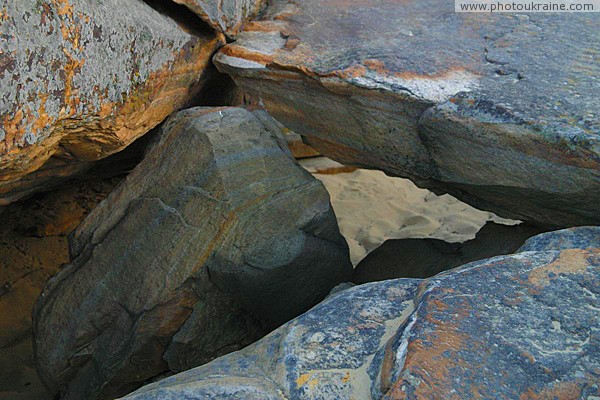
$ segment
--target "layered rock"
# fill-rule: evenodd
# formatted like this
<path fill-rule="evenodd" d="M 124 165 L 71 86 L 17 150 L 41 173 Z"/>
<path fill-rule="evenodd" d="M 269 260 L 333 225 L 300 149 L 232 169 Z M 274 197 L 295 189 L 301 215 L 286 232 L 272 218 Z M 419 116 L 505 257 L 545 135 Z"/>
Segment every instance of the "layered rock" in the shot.
<path fill-rule="evenodd" d="M 34 332 L 36 356 L 41 377 L 54 393 L 60 391 L 64 399 L 110 398 L 128 391 L 163 372 L 187 369 L 249 344 L 276 326 L 294 317 L 322 299 L 334 285 L 350 279 L 351 269 L 347 246 L 339 232 L 327 193 L 321 184 L 295 163 L 273 121 L 263 112 L 252 113 L 240 108 L 196 108 L 174 114 L 163 127 L 160 140 L 149 149 L 145 158 L 118 188 L 88 216 L 71 237 L 70 246 L 73 262 L 48 283 L 34 310 Z"/>
<path fill-rule="evenodd" d="M 169 399 L 231 399 L 319 399 L 546 398 L 591 398 L 600 394 L 600 347 L 598 318 L 600 283 L 600 252 L 596 241 L 600 228 L 573 229 L 554 233 L 553 237 L 569 238 L 550 248 L 548 233 L 529 239 L 527 246 L 549 246 L 542 251 L 526 251 L 475 262 L 425 280 L 399 279 L 361 285 L 337 293 L 310 311 L 280 328 L 254 345 L 208 364 L 149 385 L 125 398 L 134 400 Z"/>
<path fill-rule="evenodd" d="M 119 151 L 158 124 L 198 94 L 203 82 L 203 73 L 213 53 L 224 42 L 223 35 L 208 32 L 201 27 L 181 25 L 138 0 L 34 0 L 12 1 L 0 1 L 0 49 L 0 188 L 0 204 L 5 204 L 41 189 L 49 182 L 78 173 L 88 167 L 87 162 L 97 160 Z"/>
<path fill-rule="evenodd" d="M 230 37 L 234 37 L 241 29 L 245 23 L 258 13 L 266 3 L 266 0 L 222 0 L 218 1 L 210 0 L 171 0 L 185 6 L 201 18 L 212 27 Z"/>
<path fill-rule="evenodd" d="M 307 138 L 309 146 L 343 164 L 381 169 L 392 175 L 406 177 L 438 193 L 448 193 L 475 206 L 508 217 L 553 227 L 600 223 L 600 161 L 598 79 L 596 18 L 592 13 L 519 15 L 480 13 L 455 13 L 450 3 L 439 0 L 396 2 L 289 1 L 275 0 L 262 20 L 248 25 L 236 42 L 227 45 L 214 57 L 219 70 L 229 73 L 244 90 L 261 98 L 268 111 L 287 126 Z"/>

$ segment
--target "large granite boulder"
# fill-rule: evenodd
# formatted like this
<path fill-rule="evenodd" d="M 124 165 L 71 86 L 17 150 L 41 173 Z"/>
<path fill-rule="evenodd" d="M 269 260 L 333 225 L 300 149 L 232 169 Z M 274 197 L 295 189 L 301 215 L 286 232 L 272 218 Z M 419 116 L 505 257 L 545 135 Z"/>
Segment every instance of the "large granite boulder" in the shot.
<path fill-rule="evenodd" d="M 593 398 L 600 395 L 600 318 L 600 248 L 596 247 L 600 228 L 577 228 L 554 233 L 553 238 L 566 237 L 562 245 L 541 251 L 528 251 L 478 261 L 425 280 L 411 279 L 390 280 L 357 286 L 335 294 L 310 311 L 280 328 L 254 345 L 205 365 L 149 385 L 126 397 L 131 400 L 220 399 L 242 398 L 247 399 L 465 399 Z M 544 234 L 528 240 L 528 246 L 549 244 L 548 234 Z"/>
<path fill-rule="evenodd" d="M 600 223 L 600 101 L 598 97 L 600 67 L 597 58 L 599 15 L 592 13 L 518 14 L 454 13 L 454 3 L 442 0 L 372 2 L 366 1 L 275 0 L 262 20 L 248 25 L 237 41 L 226 46 L 214 57 L 219 70 L 229 73 L 244 91 L 260 97 L 269 112 L 288 127 L 306 138 L 308 144 L 322 154 L 345 164 L 380 169 L 391 175 L 406 177 L 438 193 L 448 193 L 476 207 L 496 212 L 501 216 L 528 221 L 550 227 L 563 227 Z"/>
<path fill-rule="evenodd" d="M 0 4 L 0 175 L 0 206 L 42 189 L 51 181 L 76 174 L 89 167 L 88 162 L 100 159 L 119 151 L 154 127 L 197 95 L 204 81 L 203 73 L 214 51 L 225 42 L 223 35 L 183 26 L 139 0 L 2 0 Z"/>
<path fill-rule="evenodd" d="M 63 399 L 83 399 L 110 398 L 129 391 L 161 373 L 188 369 L 245 346 L 322 300 L 334 285 L 350 279 L 352 269 L 346 244 L 339 232 L 327 192 L 319 182 L 294 162 L 276 125 L 264 112 L 225 107 L 221 108 L 196 108 L 177 113 L 165 123 L 159 141 L 148 150 L 146 157 L 122 183 L 83 222 L 71 237 L 70 246 L 73 262 L 48 283 L 34 309 L 34 344 L 40 376 L 53 392 L 60 392 Z"/>

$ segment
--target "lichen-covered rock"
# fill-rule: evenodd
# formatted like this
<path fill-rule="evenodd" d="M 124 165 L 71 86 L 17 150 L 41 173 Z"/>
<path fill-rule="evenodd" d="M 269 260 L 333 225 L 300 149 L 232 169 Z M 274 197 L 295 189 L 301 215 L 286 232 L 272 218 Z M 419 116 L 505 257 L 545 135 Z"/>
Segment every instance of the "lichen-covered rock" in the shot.
<path fill-rule="evenodd" d="M 266 0 L 221 0 L 217 1 L 213 0 L 171 0 L 185 6 L 201 18 L 212 27 L 217 30 L 224 33 L 228 36 L 232 37 L 236 35 L 247 21 L 257 14 L 266 3 Z"/>
<path fill-rule="evenodd" d="M 120 150 L 161 122 L 197 94 L 203 83 L 203 72 L 213 53 L 224 42 L 223 35 L 186 31 L 172 19 L 157 12 L 140 0 L 1 0 L 0 8 L 0 204 L 6 204 L 41 188 L 48 176 L 63 177 L 79 172 L 86 162 L 103 158 Z M 52 167 L 46 168 L 40 177 L 34 173 L 49 161 Z"/>
<path fill-rule="evenodd" d="M 54 392 L 60 391 L 64 399 L 83 399 L 108 398 L 121 394 L 166 371 L 179 371 L 196 366 L 251 343 L 278 325 L 294 317 L 319 301 L 338 283 L 349 280 L 351 271 L 347 245 L 339 232 L 326 189 L 293 161 L 274 122 L 263 112 L 252 113 L 240 108 L 196 108 L 174 114 L 163 127 L 161 139 L 149 149 L 146 157 L 116 190 L 89 215 L 72 236 L 71 251 L 74 261 L 49 282 L 34 309 L 34 344 L 40 375 Z"/>
<path fill-rule="evenodd" d="M 381 352 L 383 356 L 378 379 L 373 388 L 373 397 L 382 399 L 481 398 L 489 399 L 546 398 L 584 399 L 600 395 L 600 320 L 598 316 L 600 299 L 600 248 L 586 250 L 574 249 L 522 253 L 476 262 L 430 279 L 420 289 L 416 309 L 395 338 Z"/>
<path fill-rule="evenodd" d="M 371 374 L 370 365 L 377 350 L 389 340 L 413 309 L 413 299 L 420 280 L 404 279 L 360 286 L 335 294 L 308 312 L 283 326 L 259 342 L 243 350 L 221 358 L 205 366 L 188 371 L 147 386 L 126 398 L 152 400 L 180 400 L 184 394 L 191 399 L 369 399 Z"/>
<path fill-rule="evenodd" d="M 600 226 L 589 226 L 585 227 L 579 227 L 544 233 L 536 236 L 526 241 L 524 245 L 519 250 L 519 252 L 530 251 L 541 251 L 567 249 L 581 249 L 600 248 Z"/>
<path fill-rule="evenodd" d="M 600 395 L 600 318 L 600 248 L 581 249 L 566 248 L 525 252 L 478 261 L 425 280 L 399 279 L 361 285 L 337 293 L 315 308 L 244 350 L 231 354 L 206 365 L 149 385 L 125 398 L 134 400 L 230 398 L 299 400 L 304 399 L 500 399 L 593 398 Z M 598 233 L 586 228 L 555 232 L 554 237 L 565 235 L 579 243 L 594 242 Z M 389 340 L 389 329 L 398 330 Z M 544 240 L 544 234 L 529 241 Z"/>
<path fill-rule="evenodd" d="M 261 98 L 268 111 L 284 124 L 307 139 L 310 147 L 344 164 L 381 169 L 392 175 L 407 177 L 437 193 L 446 192 L 470 204 L 510 218 L 529 221 L 551 227 L 564 227 L 600 223 L 600 153 L 599 80 L 597 16 L 592 13 L 535 15 L 454 13 L 452 2 L 438 0 L 393 2 L 310 0 L 303 1 L 275 0 L 262 20 L 248 25 L 237 41 L 224 47 L 214 58 L 219 70 L 229 73 L 246 92 Z"/>

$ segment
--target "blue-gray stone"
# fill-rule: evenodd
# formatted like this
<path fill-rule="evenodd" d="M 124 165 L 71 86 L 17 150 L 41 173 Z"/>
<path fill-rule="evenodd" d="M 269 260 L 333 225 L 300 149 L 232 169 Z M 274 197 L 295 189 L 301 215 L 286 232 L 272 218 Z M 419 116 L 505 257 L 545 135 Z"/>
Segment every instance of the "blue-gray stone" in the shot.
<path fill-rule="evenodd" d="M 544 233 L 531 238 L 518 250 L 519 252 L 528 251 L 539 251 L 552 250 L 571 249 L 575 248 L 579 249 L 600 248 L 600 226 L 582 227 L 572 228 Z"/>
<path fill-rule="evenodd" d="M 358 399 L 507 398 L 570 398 L 591 399 L 600 394 L 600 249 L 597 245 L 597 229 L 589 226 L 539 235 L 529 241 L 544 243 L 542 251 L 529 251 L 477 261 L 424 280 L 398 279 L 360 285 L 335 294 L 308 312 L 285 325 L 255 344 L 203 366 L 149 385 L 126 397 L 131 400 L 158 400 L 226 398 L 299 400 L 303 399 L 344 400 Z M 550 243 L 557 243 L 558 248 L 552 249 Z"/>

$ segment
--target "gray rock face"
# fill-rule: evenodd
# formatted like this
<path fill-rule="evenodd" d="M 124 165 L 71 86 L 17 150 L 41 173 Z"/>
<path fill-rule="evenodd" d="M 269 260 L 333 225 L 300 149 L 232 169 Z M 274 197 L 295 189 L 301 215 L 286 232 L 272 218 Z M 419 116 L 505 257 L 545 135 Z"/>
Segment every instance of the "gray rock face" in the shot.
<path fill-rule="evenodd" d="M 223 35 L 185 30 L 172 19 L 157 12 L 140 0 L 0 0 L 0 143 L 0 206 L 44 188 L 48 180 L 67 177 L 80 172 L 87 162 L 97 160 L 119 151 L 160 123 L 169 115 L 183 106 L 198 93 L 203 84 L 203 73 L 214 51 L 224 43 Z M 35 173 L 44 166 L 40 174 Z"/>
<path fill-rule="evenodd" d="M 439 0 L 396 2 L 353 1 L 349 2 L 308 0 L 300 3 L 286 0 L 276 0 L 262 21 L 250 24 L 235 42 L 225 47 L 214 57 L 219 69 L 230 74 L 245 91 L 260 97 L 271 114 L 291 129 L 307 138 L 309 146 L 344 164 L 382 169 L 388 174 L 410 178 L 420 186 L 450 194 L 477 207 L 487 209 L 506 217 L 557 227 L 600 223 L 600 119 L 596 111 L 600 105 L 596 92 L 600 91 L 597 26 L 600 18 L 595 14 L 482 14 L 453 13 L 452 4 Z"/>
<path fill-rule="evenodd" d="M 531 239 L 526 241 L 524 245 L 519 249 L 520 252 L 529 251 L 542 251 L 564 249 L 581 249 L 600 248 L 600 227 L 596 226 L 590 226 L 586 227 L 581 227 L 573 228 L 541 234 Z"/>
<path fill-rule="evenodd" d="M 266 4 L 266 0 L 221 0 L 217 1 L 213 0 L 171 0 L 176 3 L 184 5 L 215 29 L 232 37 L 236 35 L 247 21 L 258 13 L 262 7 Z"/>
<path fill-rule="evenodd" d="M 349 280 L 352 271 L 347 246 L 340 233 L 324 187 L 292 159 L 274 122 L 261 112 L 252 113 L 240 108 L 196 108 L 177 113 L 163 126 L 161 139 L 149 149 L 146 157 L 117 189 L 90 214 L 71 237 L 70 248 L 74 261 L 49 282 L 34 309 L 35 351 L 41 377 L 54 392 L 60 391 L 64 399 L 110 398 L 133 389 L 145 381 L 164 372 L 188 369 L 251 343 L 274 327 L 294 317 L 319 301 L 338 283 Z"/>
<path fill-rule="evenodd" d="M 589 398 L 600 395 L 600 321 L 597 317 L 600 301 L 600 248 L 571 248 L 565 243 L 595 244 L 597 233 L 587 227 L 552 233 L 553 238 L 566 237 L 562 247 L 496 257 L 472 263 L 425 280 L 399 279 L 361 285 L 337 293 L 310 311 L 280 328 L 252 346 L 205 365 L 149 385 L 126 397 L 133 400 L 218 399 L 408 399 Z M 549 246 L 548 233 L 529 239 L 529 246 Z"/>
<path fill-rule="evenodd" d="M 371 363 L 378 349 L 390 339 L 401 324 L 414 309 L 413 300 L 420 280 L 403 279 L 373 284 L 367 284 L 345 290 L 332 296 L 308 312 L 278 329 L 259 342 L 243 350 L 221 358 L 203 367 L 190 370 L 147 386 L 125 398 L 140 400 L 180 400 L 184 395 L 190 399 L 370 399 Z"/>

